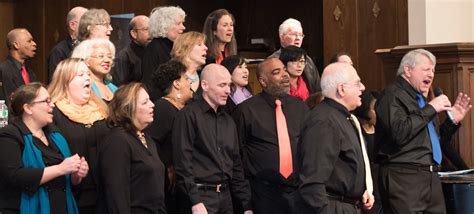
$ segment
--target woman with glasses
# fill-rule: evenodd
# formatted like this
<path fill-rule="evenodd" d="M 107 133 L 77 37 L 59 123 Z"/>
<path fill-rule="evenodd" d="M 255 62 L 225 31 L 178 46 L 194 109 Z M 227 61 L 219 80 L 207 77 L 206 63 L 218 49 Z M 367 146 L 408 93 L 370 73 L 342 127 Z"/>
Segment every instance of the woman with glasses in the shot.
<path fill-rule="evenodd" d="M 54 73 L 52 81 L 48 88 L 52 101 L 57 107 L 53 110 L 54 118 L 54 123 L 62 132 L 67 140 L 72 152 L 84 157 L 88 162 L 90 166 L 90 173 L 78 187 L 74 189 L 74 194 L 77 200 L 78 206 L 81 213 L 96 213 L 96 207 L 98 196 L 98 189 L 97 168 L 98 162 L 97 145 L 102 139 L 108 131 L 105 120 L 108 116 L 107 105 L 98 97 L 92 92 L 91 85 L 92 87 L 91 73 L 84 60 L 76 58 L 70 58 L 60 62 Z"/>
<path fill-rule="evenodd" d="M 153 120 L 153 114 L 154 104 L 150 99 L 142 83 L 131 82 L 130 84 L 121 86 L 117 91 L 116 96 L 111 102 L 109 106 L 110 117 L 108 119 L 108 125 L 113 128 L 99 146 L 99 163 L 102 192 L 105 203 L 108 213 L 152 213 L 157 214 L 166 213 L 164 199 L 164 167 L 159 157 L 155 146 L 155 142 L 147 135 L 142 132 Z"/>
<path fill-rule="evenodd" d="M 214 63 L 221 64 L 222 60 L 227 56 L 236 55 L 237 53 L 237 43 L 235 37 L 234 30 L 234 26 L 235 20 L 232 14 L 225 9 L 217 9 L 208 15 L 204 23 L 203 32 L 207 36 L 206 45 L 209 48 L 207 52 L 207 64 Z"/>
<path fill-rule="evenodd" d="M 308 83 L 302 76 L 306 63 L 306 52 L 301 48 L 291 45 L 281 49 L 280 59 L 286 67 L 288 73 L 290 77 L 290 87 L 289 94 L 298 98 L 304 102 L 310 95 L 309 89 L 308 89 L 307 85 L 312 83 Z"/>
<path fill-rule="evenodd" d="M 105 39 L 109 39 L 112 31 L 113 30 L 110 17 L 107 11 L 103 9 L 91 9 L 84 13 L 79 22 L 78 33 L 78 41 L 82 42 L 83 41 L 89 39 L 101 38 Z"/>
<path fill-rule="evenodd" d="M 11 109 L 14 119 L 10 125 L 0 130 L 0 213 L 65 213 L 74 214 L 78 212 L 71 185 L 78 185 L 88 173 L 88 164 L 83 156 L 71 152 L 66 140 L 55 126 L 51 124 L 53 120 L 53 105 L 48 92 L 41 83 L 36 82 L 21 86 L 12 94 Z"/>
<path fill-rule="evenodd" d="M 91 82 L 92 90 L 98 97 L 103 99 L 105 102 L 109 102 L 113 97 L 113 95 L 117 88 L 111 81 L 112 78 L 110 74 L 111 69 L 113 65 L 113 61 L 115 54 L 115 48 L 113 43 L 108 40 L 104 39 L 92 39 L 81 42 L 74 50 L 71 57 L 84 59 L 88 67 L 91 71 Z"/>

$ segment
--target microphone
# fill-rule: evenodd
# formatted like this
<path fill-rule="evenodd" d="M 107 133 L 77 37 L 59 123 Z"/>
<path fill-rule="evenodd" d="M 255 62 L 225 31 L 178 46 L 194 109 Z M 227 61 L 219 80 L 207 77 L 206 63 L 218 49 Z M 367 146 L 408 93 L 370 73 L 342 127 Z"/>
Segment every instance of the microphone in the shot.
<path fill-rule="evenodd" d="M 437 97 L 441 95 L 443 95 L 443 91 L 440 87 L 436 87 L 433 92 L 435 93 L 433 94 Z M 452 121 L 450 122 L 455 123 L 454 117 L 453 116 L 451 112 L 450 111 L 446 111 L 446 112 L 447 117 Z"/>

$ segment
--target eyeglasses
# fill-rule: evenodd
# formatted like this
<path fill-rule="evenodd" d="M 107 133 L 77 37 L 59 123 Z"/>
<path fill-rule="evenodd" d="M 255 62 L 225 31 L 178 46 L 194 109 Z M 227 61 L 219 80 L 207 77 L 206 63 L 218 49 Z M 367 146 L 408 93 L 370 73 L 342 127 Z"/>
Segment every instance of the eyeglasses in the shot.
<path fill-rule="evenodd" d="M 105 58 L 113 60 L 115 58 L 111 55 L 93 55 L 89 57 L 94 58 L 95 58 L 102 61 L 103 60 L 105 60 Z"/>
<path fill-rule="evenodd" d="M 291 63 L 295 65 L 306 65 L 306 60 L 302 59 L 301 59 L 297 61 L 289 61 L 289 63 Z"/>
<path fill-rule="evenodd" d="M 139 30 L 145 31 L 149 31 L 149 28 L 136 28 L 133 30 L 137 31 L 141 31 Z"/>
<path fill-rule="evenodd" d="M 359 80 L 357 82 L 351 83 L 343 83 L 343 85 L 356 86 L 354 87 L 362 88 L 363 87 L 363 83 Z"/>
<path fill-rule="evenodd" d="M 99 23 L 95 25 L 101 25 L 107 27 L 111 26 L 111 23 L 109 22 L 105 22 L 103 23 Z"/>
<path fill-rule="evenodd" d="M 36 101 L 31 102 L 31 105 L 39 103 L 47 103 L 48 105 L 51 104 L 51 98 L 49 97 L 44 100 Z"/>
<path fill-rule="evenodd" d="M 301 37 L 302 39 L 306 36 L 304 34 L 300 33 L 289 33 L 286 35 L 293 37 L 297 38 L 295 37 Z"/>

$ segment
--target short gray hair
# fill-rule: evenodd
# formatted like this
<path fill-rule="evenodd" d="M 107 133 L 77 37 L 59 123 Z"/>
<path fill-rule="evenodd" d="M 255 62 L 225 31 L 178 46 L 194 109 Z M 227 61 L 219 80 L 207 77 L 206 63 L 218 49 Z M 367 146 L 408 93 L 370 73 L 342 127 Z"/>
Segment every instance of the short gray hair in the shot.
<path fill-rule="evenodd" d="M 166 38 L 169 29 L 175 22 L 177 17 L 182 17 L 184 21 L 186 15 L 184 11 L 178 6 L 166 6 L 164 7 L 157 7 L 152 9 L 150 17 L 149 25 L 149 29 L 150 33 L 153 38 Z"/>
<path fill-rule="evenodd" d="M 397 71 L 397 76 L 401 76 L 404 72 L 404 66 L 410 66 L 411 68 L 415 67 L 416 63 L 418 62 L 420 54 L 421 55 L 423 55 L 430 59 L 434 66 L 436 65 L 436 57 L 430 52 L 424 49 L 415 49 L 405 54 L 400 63 L 399 67 Z"/>
<path fill-rule="evenodd" d="M 293 18 L 287 18 L 279 27 L 279 35 L 281 35 L 287 32 L 291 28 L 302 28 L 301 22 Z"/>
<path fill-rule="evenodd" d="M 104 24 L 104 22 L 109 22 L 110 24 L 110 16 L 106 10 L 102 9 L 96 9 L 94 8 L 89 10 L 82 15 L 79 23 L 78 32 L 78 40 L 81 41 L 88 39 L 90 35 L 91 30 L 97 25 Z M 92 26 L 89 28 L 87 27 Z"/>
<path fill-rule="evenodd" d="M 80 58 L 86 60 L 91 57 L 92 54 L 95 47 L 100 46 L 104 46 L 108 48 L 113 56 L 115 56 L 115 47 L 113 43 L 110 40 L 106 39 L 96 38 L 98 39 L 90 39 L 83 41 L 76 47 L 74 49 L 72 53 L 71 58 Z"/>
<path fill-rule="evenodd" d="M 321 93 L 326 97 L 332 97 L 332 93 L 336 90 L 337 86 L 342 83 L 346 83 L 351 80 L 350 79 L 350 75 L 351 73 L 347 70 L 340 66 L 339 66 L 333 69 L 337 69 L 329 75 L 325 75 L 324 73 L 328 68 L 330 66 L 335 64 L 337 63 L 334 63 L 329 65 L 324 69 L 323 74 L 321 78 L 321 89 L 322 89 Z"/>

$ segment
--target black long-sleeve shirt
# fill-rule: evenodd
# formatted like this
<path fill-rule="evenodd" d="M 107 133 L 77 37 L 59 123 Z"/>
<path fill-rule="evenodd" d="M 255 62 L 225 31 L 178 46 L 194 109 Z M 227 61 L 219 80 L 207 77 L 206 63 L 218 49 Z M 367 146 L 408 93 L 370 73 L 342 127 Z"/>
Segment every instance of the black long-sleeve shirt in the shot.
<path fill-rule="evenodd" d="M 143 55 L 141 67 L 142 71 L 142 82 L 148 87 L 149 91 L 150 99 L 154 101 L 160 98 L 164 93 L 154 86 L 153 79 L 153 74 L 160 65 L 167 62 L 172 58 L 170 54 L 173 46 L 173 42 L 167 38 L 154 38 L 147 46 L 144 51 L 144 55 Z"/>
<path fill-rule="evenodd" d="M 350 119 L 350 113 L 345 107 L 330 98 L 326 98 L 323 102 L 315 107 L 306 117 L 302 131 L 299 167 L 301 184 L 299 190 L 301 196 L 313 212 L 318 213 L 322 211 L 328 203 L 327 194 L 335 196 L 341 196 L 353 199 L 360 199 L 365 191 L 365 167 L 359 139 L 357 131 Z"/>
<path fill-rule="evenodd" d="M 278 136 L 276 127 L 275 98 L 267 93 L 263 92 L 250 98 L 239 105 L 233 116 L 238 128 L 240 145 L 241 145 L 243 159 L 246 176 L 250 179 L 257 179 L 277 185 L 284 185 L 294 187 L 298 187 L 298 179 L 295 172 L 286 179 L 279 173 L 279 151 Z M 293 170 L 296 166 L 298 142 L 300 137 L 300 130 L 305 116 L 308 111 L 307 106 L 300 100 L 288 95 L 280 98 L 282 109 L 286 119 L 292 152 L 293 164 Z"/>
<path fill-rule="evenodd" d="M 376 124 L 376 162 L 383 164 L 388 163 L 412 164 L 426 166 L 434 164 L 431 145 L 430 136 L 428 130 L 428 123 L 436 117 L 437 113 L 431 105 L 425 105 L 421 110 L 417 100 L 417 92 L 406 80 L 401 77 L 397 77 L 396 81 L 385 89 L 381 94 L 377 101 L 376 106 L 377 123 Z"/>
<path fill-rule="evenodd" d="M 177 116 L 174 121 L 172 138 L 173 142 L 174 161 L 178 184 L 185 191 L 193 205 L 201 202 L 198 189 L 195 183 L 212 184 L 220 184 L 228 182 L 232 193 L 242 205 L 244 210 L 250 210 L 250 188 L 248 183 L 244 178 L 238 142 L 236 127 L 232 117 L 225 112 L 220 106 L 215 112 L 204 99 L 200 99 L 187 105 Z"/>
<path fill-rule="evenodd" d="M 73 42 L 72 37 L 68 35 L 65 39 L 61 41 L 55 46 L 54 47 L 49 54 L 47 61 L 48 73 L 48 82 L 49 84 L 52 80 L 53 75 L 57 66 L 61 61 L 70 57 L 71 53 L 73 49 Z"/>
<path fill-rule="evenodd" d="M 141 60 L 144 54 L 144 47 L 140 46 L 132 41 L 128 46 L 120 51 L 116 56 L 111 72 L 112 77 L 112 81 L 115 85 L 119 86 L 125 84 L 127 84 L 133 81 L 140 82 L 142 79 Z"/>
<path fill-rule="evenodd" d="M 166 213 L 164 202 L 164 167 L 160 159 L 156 150 L 155 144 L 150 138 L 145 135 L 147 143 L 147 147 L 144 146 L 137 136 L 130 133 L 121 128 L 113 128 L 107 136 L 99 146 L 100 162 L 99 160 L 103 199 L 106 201 L 107 213 Z"/>

